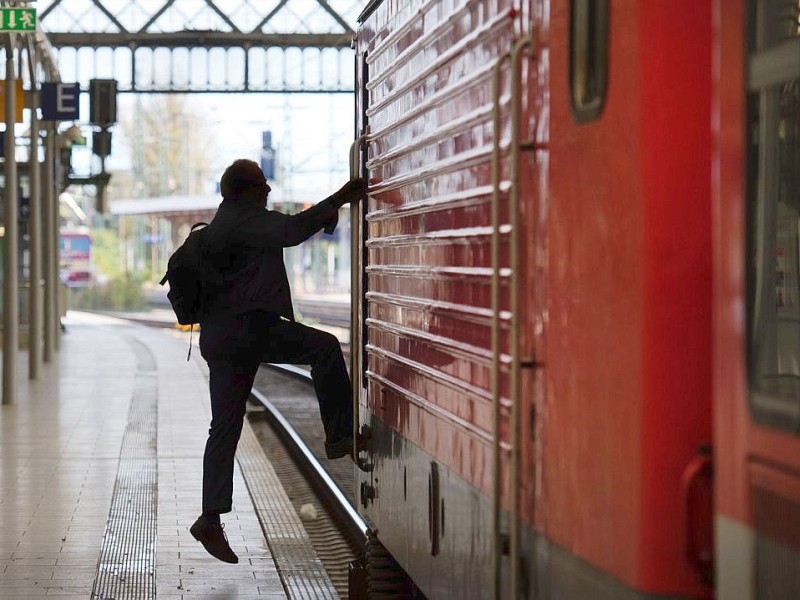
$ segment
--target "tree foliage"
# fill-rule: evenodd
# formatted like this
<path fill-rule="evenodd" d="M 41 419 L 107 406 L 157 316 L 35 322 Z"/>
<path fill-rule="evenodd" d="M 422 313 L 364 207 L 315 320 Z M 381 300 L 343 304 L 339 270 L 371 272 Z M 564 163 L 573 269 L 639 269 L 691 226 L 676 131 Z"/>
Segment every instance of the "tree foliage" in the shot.
<path fill-rule="evenodd" d="M 138 95 L 129 117 L 120 122 L 127 141 L 130 145 L 132 163 L 131 176 L 132 193 L 125 197 L 160 197 L 172 195 L 197 195 L 210 193 L 213 177 L 211 170 L 211 138 L 209 128 L 200 110 L 190 103 L 190 98 L 184 95 L 164 94 L 160 95 Z"/>

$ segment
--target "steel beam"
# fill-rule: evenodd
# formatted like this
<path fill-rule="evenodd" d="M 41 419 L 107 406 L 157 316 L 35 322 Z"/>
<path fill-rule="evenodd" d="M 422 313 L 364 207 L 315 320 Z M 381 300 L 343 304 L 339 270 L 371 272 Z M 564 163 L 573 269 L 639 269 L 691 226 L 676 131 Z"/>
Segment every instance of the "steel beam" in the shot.
<path fill-rule="evenodd" d="M 48 32 L 47 37 L 51 44 L 57 48 L 71 47 L 76 48 L 126 48 L 133 49 L 141 47 L 160 48 L 195 48 L 199 47 L 212 48 L 250 47 L 305 48 L 351 48 L 352 32 L 338 33 L 296 33 L 224 32 L 209 30 L 188 30 L 179 32 L 151 33 L 111 32 L 107 33 L 70 33 Z"/>

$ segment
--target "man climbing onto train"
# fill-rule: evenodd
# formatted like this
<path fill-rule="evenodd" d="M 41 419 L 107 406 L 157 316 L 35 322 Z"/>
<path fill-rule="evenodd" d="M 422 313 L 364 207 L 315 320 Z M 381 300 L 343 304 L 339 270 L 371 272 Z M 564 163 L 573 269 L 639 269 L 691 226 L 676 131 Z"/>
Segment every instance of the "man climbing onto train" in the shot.
<path fill-rule="evenodd" d="M 221 176 L 220 189 L 223 199 L 215 216 L 205 231 L 206 249 L 203 256 L 220 280 L 211 288 L 201 319 L 200 350 L 209 367 L 210 395 L 212 418 L 204 455 L 203 474 L 202 514 L 189 530 L 214 558 L 236 564 L 239 559 L 229 546 L 219 516 L 232 510 L 234 456 L 241 432 L 248 399 L 260 362 L 309 364 L 326 437 L 325 448 L 327 456 L 332 459 L 355 454 L 352 427 L 351 385 L 339 342 L 333 335 L 295 322 L 289 284 L 283 258 L 283 248 L 300 244 L 322 229 L 331 234 L 338 221 L 338 210 L 345 204 L 365 197 L 367 184 L 361 179 L 350 181 L 332 195 L 306 210 L 292 216 L 265 208 L 271 189 L 259 165 L 251 160 L 239 159 L 232 163 Z"/>

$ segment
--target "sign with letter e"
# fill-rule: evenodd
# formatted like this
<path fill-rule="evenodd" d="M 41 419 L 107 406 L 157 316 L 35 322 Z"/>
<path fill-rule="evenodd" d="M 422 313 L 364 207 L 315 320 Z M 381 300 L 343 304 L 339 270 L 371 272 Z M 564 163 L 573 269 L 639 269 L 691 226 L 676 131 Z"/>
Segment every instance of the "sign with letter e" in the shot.
<path fill-rule="evenodd" d="M 42 109 L 43 120 L 53 121 L 64 120 L 77 120 L 79 117 L 79 108 L 80 88 L 78 83 L 48 82 L 42 82 L 41 87 Z"/>

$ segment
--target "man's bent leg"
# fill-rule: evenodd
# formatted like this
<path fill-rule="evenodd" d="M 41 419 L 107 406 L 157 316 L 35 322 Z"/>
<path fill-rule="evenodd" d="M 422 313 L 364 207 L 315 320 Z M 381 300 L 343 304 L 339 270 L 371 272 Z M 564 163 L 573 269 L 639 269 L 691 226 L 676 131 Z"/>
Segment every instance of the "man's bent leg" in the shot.
<path fill-rule="evenodd" d="M 327 442 L 334 442 L 352 435 L 352 387 L 338 339 L 332 334 L 297 323 L 278 319 L 264 320 L 263 339 L 259 341 L 263 349 L 262 361 L 273 363 L 310 364 L 313 384 L 318 401 Z"/>
<path fill-rule="evenodd" d="M 312 379 L 319 404 L 327 441 L 334 442 L 342 438 L 352 435 L 353 420 L 352 397 L 352 386 L 350 378 L 347 372 L 339 341 L 333 335 L 323 332 L 318 332 L 322 334 L 317 341 L 317 352 L 310 363 Z"/>
<path fill-rule="evenodd" d="M 249 364 L 235 364 L 229 360 L 212 359 L 208 360 L 212 418 L 205 450 L 203 466 L 203 514 L 210 515 L 230 512 L 232 504 L 234 457 L 242 429 L 246 408 L 246 402 L 252 387 L 257 365 Z"/>

